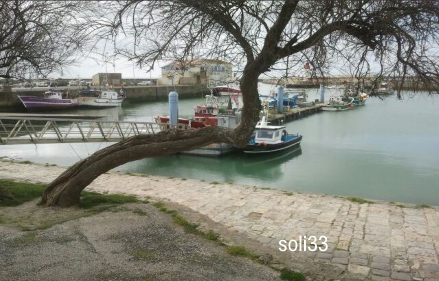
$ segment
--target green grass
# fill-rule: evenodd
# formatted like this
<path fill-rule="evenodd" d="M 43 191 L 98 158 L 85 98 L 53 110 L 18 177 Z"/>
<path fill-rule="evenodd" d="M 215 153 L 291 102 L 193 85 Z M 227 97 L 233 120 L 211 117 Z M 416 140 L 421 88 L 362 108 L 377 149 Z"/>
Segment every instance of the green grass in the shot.
<path fill-rule="evenodd" d="M 137 260 L 150 260 L 155 258 L 156 254 L 156 252 L 152 250 L 141 249 L 135 250 L 137 251 L 132 252 L 132 256 Z"/>
<path fill-rule="evenodd" d="M 152 204 L 161 211 L 165 213 L 170 214 L 173 220 L 173 222 L 183 227 L 185 231 L 185 232 L 190 233 L 201 235 L 202 233 L 198 228 L 199 225 L 189 223 L 186 219 L 179 215 L 178 215 L 177 211 L 173 210 L 170 210 L 165 207 L 164 203 L 160 202 L 156 202 Z"/>
<path fill-rule="evenodd" d="M 160 211 L 165 212 L 167 211 L 167 209 L 164 204 L 165 203 L 160 202 L 156 202 L 152 204 L 154 205 L 153 206 L 159 209 Z"/>
<path fill-rule="evenodd" d="M 12 242 L 14 245 L 27 245 L 32 244 L 38 242 L 38 238 L 37 238 L 35 233 L 28 233 L 24 235 L 14 239 Z"/>
<path fill-rule="evenodd" d="M 184 229 L 186 233 L 201 234 L 202 234 L 200 230 L 198 229 L 199 225 L 190 223 L 184 218 L 179 215 L 175 213 L 176 214 L 171 214 L 172 217 L 174 222 L 175 223 L 182 226 Z"/>
<path fill-rule="evenodd" d="M 281 280 L 298 281 L 304 281 L 305 279 L 304 275 L 298 272 L 293 271 L 286 269 L 282 269 L 281 272 L 280 276 Z"/>
<path fill-rule="evenodd" d="M 141 216 L 147 216 L 147 212 L 144 211 L 139 209 L 136 209 L 132 211 L 133 213 Z"/>
<path fill-rule="evenodd" d="M 89 192 L 83 191 L 81 199 L 78 207 L 88 209 L 95 207 L 99 205 L 119 205 L 129 203 L 136 203 L 140 202 L 136 197 L 131 195 L 111 194 L 102 194 L 94 192 Z"/>
<path fill-rule="evenodd" d="M 203 237 L 204 236 L 207 239 L 213 241 L 218 241 L 219 239 L 219 235 L 211 230 L 207 231 L 209 232 L 204 233 Z"/>
<path fill-rule="evenodd" d="M 431 208 L 431 206 L 424 204 L 420 204 L 422 205 L 418 205 L 414 208 L 419 209 Z"/>
<path fill-rule="evenodd" d="M 171 210 L 166 208 L 163 202 L 156 202 L 152 204 L 154 206 L 160 210 L 160 211 L 171 215 L 173 222 L 178 225 L 182 226 L 186 233 L 190 233 L 202 236 L 207 239 L 210 240 L 214 241 L 218 241 L 219 237 L 219 235 L 210 230 L 208 232 L 204 232 L 200 230 L 199 229 L 199 225 L 188 222 L 184 217 L 180 216 L 176 210 Z"/>
<path fill-rule="evenodd" d="M 288 191 L 284 191 L 284 194 L 288 196 L 292 196 L 293 194 L 293 193 Z"/>
<path fill-rule="evenodd" d="M 254 260 L 255 259 L 259 258 L 259 255 L 247 250 L 245 247 L 241 246 L 227 246 L 226 250 L 229 254 L 237 256 L 241 256 L 249 258 Z"/>
<path fill-rule="evenodd" d="M 0 207 L 18 206 L 24 203 L 41 197 L 47 186 L 46 184 L 39 184 L 16 182 L 8 180 L 0 180 L 0 184 L 14 199 L 0 200 Z M 80 208 L 89 209 L 101 205 L 119 205 L 127 203 L 148 203 L 148 200 L 140 200 L 131 195 L 113 194 L 102 194 L 94 192 L 83 191 L 81 194 L 81 199 L 79 205 Z"/>
<path fill-rule="evenodd" d="M 34 163 L 28 160 L 23 160 L 25 161 L 17 161 L 14 163 L 25 164 L 32 164 Z"/>
<path fill-rule="evenodd" d="M 368 204 L 373 204 L 374 202 L 361 198 L 355 197 L 347 197 L 347 201 L 348 199 L 349 201 L 361 204 L 370 203 Z"/>
<path fill-rule="evenodd" d="M 42 196 L 43 192 L 46 188 L 46 184 L 37 184 L 16 182 L 8 180 L 1 179 L 0 183 L 5 189 L 8 192 L 12 195 L 13 199 L 7 200 L 0 200 L 0 207 L 13 206 L 17 206 L 29 201 L 31 201 Z"/>
<path fill-rule="evenodd" d="M 405 208 L 408 207 L 402 204 L 397 204 L 396 202 L 390 201 L 392 202 L 388 202 L 392 205 L 400 208 Z"/>
<path fill-rule="evenodd" d="M 204 232 L 199 229 L 199 225 L 190 223 L 186 219 L 181 216 L 174 210 L 170 210 L 166 208 L 164 203 L 160 202 L 156 202 L 152 204 L 161 211 L 165 213 L 170 214 L 174 222 L 184 228 L 185 232 L 194 234 L 199 235 L 203 237 L 208 240 L 215 241 L 218 245 L 226 247 L 226 252 L 231 255 L 245 257 L 250 259 L 254 261 L 258 261 L 259 255 L 246 249 L 245 247 L 236 245 L 232 246 L 228 246 L 221 242 L 218 234 L 210 230 L 208 232 Z M 293 271 L 286 269 L 281 270 L 280 278 L 283 280 L 300 281 L 304 281 L 305 279 L 304 275 L 298 272 Z"/>

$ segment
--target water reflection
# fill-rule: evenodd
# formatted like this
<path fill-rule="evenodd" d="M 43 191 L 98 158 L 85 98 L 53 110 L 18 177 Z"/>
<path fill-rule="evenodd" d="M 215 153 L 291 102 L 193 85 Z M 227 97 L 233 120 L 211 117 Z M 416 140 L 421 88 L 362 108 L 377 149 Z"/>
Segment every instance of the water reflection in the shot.
<path fill-rule="evenodd" d="M 425 94 L 412 95 L 408 92 L 403 95 L 404 100 L 397 100 L 395 95 L 383 99 L 373 98 L 368 99 L 366 106 L 350 111 L 314 114 L 304 118 L 285 124 L 290 132 L 299 133 L 304 136 L 300 150 L 283 155 L 257 157 L 240 154 L 235 154 L 220 158 L 207 158 L 184 155 L 178 155 L 148 159 L 132 162 L 117 168 L 119 170 L 163 176 L 200 179 L 208 181 L 229 182 L 259 186 L 267 186 L 285 190 L 323 193 L 420 204 L 439 205 L 437 186 L 439 179 L 439 127 L 434 120 L 439 120 L 439 104 L 436 99 Z M 105 141 L 100 143 L 79 143 L 0 146 L 0 155 L 17 159 L 62 165 L 71 165 L 110 144 Z M 168 114 L 168 102 L 128 103 L 119 108 L 92 110 L 76 110 L 69 113 L 103 115 L 105 120 L 136 121 L 153 121 L 153 116 Z M 182 117 L 192 116 L 193 106 L 205 100 L 201 99 L 179 100 L 179 112 Z M 317 89 L 307 91 L 309 99 L 320 98 Z M 331 89 L 324 94 L 329 98 Z"/>
<path fill-rule="evenodd" d="M 281 166 L 302 155 L 302 149 L 299 147 L 291 151 L 278 153 L 267 155 L 247 155 L 243 153 L 236 153 L 227 155 L 220 158 L 212 157 L 204 157 L 180 154 L 141 160 L 127 164 L 118 168 L 120 170 L 125 170 L 134 171 L 140 173 L 151 173 L 175 177 L 203 179 L 206 180 L 219 180 L 227 182 L 232 182 L 244 176 L 247 178 L 256 179 L 260 182 L 271 182 L 284 176 L 284 171 Z"/>
<path fill-rule="evenodd" d="M 237 170 L 241 171 L 243 175 L 255 177 L 263 179 L 270 180 L 279 178 L 283 176 L 283 172 L 281 168 L 280 169 L 281 165 L 291 161 L 294 158 L 299 157 L 302 153 L 302 149 L 300 146 L 290 151 L 282 151 L 266 155 L 248 155 L 246 154 L 238 156 L 241 159 L 234 159 L 231 161 L 236 161 L 238 163 Z"/>

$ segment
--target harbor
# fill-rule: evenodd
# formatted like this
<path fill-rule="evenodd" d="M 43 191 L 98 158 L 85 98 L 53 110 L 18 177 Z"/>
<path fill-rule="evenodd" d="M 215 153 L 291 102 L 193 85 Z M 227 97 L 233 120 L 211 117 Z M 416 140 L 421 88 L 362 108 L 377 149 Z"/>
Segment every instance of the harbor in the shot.
<path fill-rule="evenodd" d="M 439 93 L 439 1 L 308 1 L 302 0 L 256 1 L 12 1 L 2 0 L 0 71 L 0 279 L 22 281 L 80 280 L 155 281 L 439 281 L 439 104 L 437 100 Z"/>
<path fill-rule="evenodd" d="M 320 108 L 329 102 L 319 103 L 320 93 L 318 89 L 309 89 L 305 94 L 316 104 L 301 108 L 284 108 L 280 114 L 275 108 L 268 110 L 271 123 L 281 125 L 294 134 L 304 135 L 300 145 L 289 151 L 273 155 L 250 157 L 241 153 L 231 153 L 222 157 L 201 157 L 181 154 L 145 159 L 125 164 L 101 176 L 85 189 L 103 193 L 123 193 L 162 202 L 181 210 L 204 230 L 213 230 L 229 243 L 234 243 L 270 257 L 276 262 L 319 280 L 327 277 L 336 280 L 439 281 L 439 227 L 439 198 L 435 187 L 439 178 L 438 128 L 424 121 L 428 119 L 435 119 L 438 113 L 438 104 L 426 93 L 404 93 L 405 99 L 399 100 L 392 96 L 368 99 L 367 105 L 334 112 L 324 112 Z M 117 140 L 101 137 L 100 141 L 72 143 L 57 140 L 49 144 L 25 145 L 9 145 L 0 147 L 0 178 L 19 181 L 49 183 L 65 170 L 64 166 L 69 166 Z M 69 118 L 80 116 L 100 116 L 99 122 L 138 124 L 142 123 L 154 124 L 154 116 L 169 114 L 169 103 L 164 101 L 131 104 L 103 109 L 79 109 L 63 111 L 62 115 Z M 178 105 L 179 117 L 193 116 L 194 104 L 201 104 L 205 99 L 181 99 Z M 291 240 L 302 245 L 303 239 L 319 239 L 318 250 L 301 250 L 291 246 Z M 15 118 L 30 118 L 27 114 L 15 114 Z M 327 96 L 335 95 L 335 90 L 328 89 Z M 316 271 L 325 272 L 325 277 L 316 276 Z"/>
<path fill-rule="evenodd" d="M 404 92 L 405 100 L 398 100 L 394 95 L 382 99 L 370 98 L 365 106 L 346 111 L 336 112 L 323 112 L 306 115 L 285 124 L 288 132 L 302 134 L 303 138 L 300 144 L 300 149 L 271 157 L 262 156 L 257 158 L 234 153 L 218 158 L 199 157 L 187 155 L 176 155 L 144 159 L 126 164 L 116 169 L 122 171 L 212 181 L 232 183 L 263 187 L 269 186 L 280 190 L 310 192 L 417 204 L 439 205 L 439 199 L 436 188 L 439 177 L 439 151 L 437 147 L 439 140 L 439 127 L 430 125 L 426 120 L 436 120 L 439 116 L 439 105 L 429 94 Z M 101 142 L 59 143 L 31 145 L 9 145 L 0 147 L 1 156 L 18 160 L 61 165 L 65 166 L 72 165 L 95 151 L 111 144 L 111 142 Z M 170 114 L 167 100 L 134 104 L 128 103 L 120 107 L 101 110 L 74 110 L 63 112 L 67 114 L 105 115 L 100 121 L 147 122 L 154 122 L 154 116 Z M 179 101 L 179 115 L 183 117 L 192 117 L 194 104 L 204 104 L 204 98 L 184 99 Z M 306 92 L 311 100 L 319 99 L 319 89 L 311 89 Z M 331 95 L 332 89 L 327 89 L 327 97 Z"/>

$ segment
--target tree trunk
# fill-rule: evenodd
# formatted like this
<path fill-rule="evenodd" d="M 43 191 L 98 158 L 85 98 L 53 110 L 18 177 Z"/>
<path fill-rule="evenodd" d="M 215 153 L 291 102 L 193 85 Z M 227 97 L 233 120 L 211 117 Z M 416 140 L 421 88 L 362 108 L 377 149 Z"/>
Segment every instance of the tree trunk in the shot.
<path fill-rule="evenodd" d="M 80 193 L 84 189 L 94 180 L 102 174 L 112 169 L 129 162 L 149 157 L 162 156 L 195 149 L 216 142 L 232 143 L 238 146 L 243 146 L 247 144 L 249 138 L 252 133 L 259 118 L 260 103 L 257 90 L 257 77 L 253 75 L 249 76 L 244 75 L 243 83 L 241 85 L 243 94 L 244 106 L 242 117 L 239 126 L 234 130 L 213 126 L 198 129 L 184 130 L 173 129 L 153 135 L 140 135 L 132 137 L 100 150 L 96 152 L 87 158 L 80 161 L 68 169 L 51 183 L 49 185 L 44 192 L 42 199 L 46 206 L 51 206 L 68 207 L 77 205 L 80 200 Z"/>
<path fill-rule="evenodd" d="M 43 200 L 47 206 L 71 207 L 70 206 L 78 205 L 81 191 L 100 175 L 114 168 L 129 162 L 149 157 L 161 156 L 194 149 L 215 142 L 231 142 L 228 130 L 218 127 L 213 126 L 195 130 L 178 130 L 174 129 L 162 132 L 155 135 L 140 135 L 132 137 L 100 150 L 69 168 L 49 185 L 46 189 L 43 195 Z"/>

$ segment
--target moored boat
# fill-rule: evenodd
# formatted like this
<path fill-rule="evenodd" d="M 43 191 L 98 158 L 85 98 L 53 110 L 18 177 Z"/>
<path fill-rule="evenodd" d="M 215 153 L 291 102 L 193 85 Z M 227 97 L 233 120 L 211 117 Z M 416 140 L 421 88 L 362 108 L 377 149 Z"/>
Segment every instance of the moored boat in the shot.
<path fill-rule="evenodd" d="M 197 129 L 209 126 L 217 126 L 231 129 L 236 128 L 240 121 L 240 108 L 235 108 L 231 109 L 232 106 L 225 107 L 215 102 L 215 101 L 219 101 L 210 95 L 206 97 L 206 105 L 198 105 L 194 106 L 194 117 L 190 118 L 177 118 L 177 128 L 184 129 Z M 227 143 L 212 143 L 212 144 L 192 150 L 181 152 L 184 154 L 207 156 L 220 156 L 231 152 L 237 149 L 233 144 Z M 155 116 L 154 118 L 156 122 L 160 124 L 162 130 L 170 128 L 169 116 Z"/>
<path fill-rule="evenodd" d="M 342 101 L 346 102 L 350 102 L 353 97 L 352 103 L 355 107 L 362 106 L 364 106 L 366 102 L 366 101 L 369 97 L 369 95 L 364 92 L 357 89 L 351 87 L 351 88 L 346 88 L 344 98 L 343 96 Z"/>
<path fill-rule="evenodd" d="M 290 134 L 286 131 L 286 127 L 282 126 L 268 125 L 268 123 L 265 114 L 261 120 L 256 125 L 254 133 L 250 139 L 248 145 L 240 149 L 245 153 L 252 154 L 264 154 L 282 151 L 295 147 L 299 145 L 302 139 L 302 135 L 296 134 Z"/>
<path fill-rule="evenodd" d="M 328 102 L 323 105 L 322 104 L 321 110 L 326 111 L 342 111 L 350 109 L 354 107 L 354 98 L 349 96 L 347 101 L 343 101 L 343 97 L 339 96 L 331 96 L 329 102 Z"/>
<path fill-rule="evenodd" d="M 25 107 L 27 109 L 30 111 L 45 110 L 54 110 L 74 108 L 78 106 L 78 102 L 77 99 L 68 98 L 68 94 L 64 94 L 59 91 L 50 90 L 45 92 L 44 92 L 42 97 L 34 96 L 22 96 L 18 95 L 18 97 Z"/>
<path fill-rule="evenodd" d="M 299 97 L 296 101 L 296 105 L 301 108 L 310 107 L 315 105 L 315 102 L 311 101 L 307 101 L 306 98 L 301 98 L 299 95 Z"/>
<path fill-rule="evenodd" d="M 224 155 L 237 150 L 237 149 L 233 144 L 229 143 L 213 143 L 208 145 L 195 149 L 188 151 L 181 152 L 184 154 L 203 156 L 216 156 L 216 157 Z M 222 114 L 215 117 L 208 117 L 211 121 L 215 120 L 215 124 L 211 125 L 232 129 L 235 128 L 239 123 L 240 119 L 240 115 L 232 115 Z M 210 125 L 205 125 L 208 126 Z"/>
<path fill-rule="evenodd" d="M 242 101 L 242 97 L 238 96 L 234 96 L 228 97 L 226 101 L 221 101 L 218 97 L 211 95 L 207 95 L 205 99 L 205 104 L 199 105 L 194 105 L 194 115 L 196 119 L 201 119 L 204 117 L 214 117 L 218 115 L 227 113 L 229 114 L 233 112 L 240 111 L 243 105 Z"/>
<path fill-rule="evenodd" d="M 84 107 L 96 108 L 100 108 L 121 107 L 122 103 L 126 97 L 122 90 L 118 93 L 117 91 L 109 89 L 110 90 L 82 90 L 77 98 L 79 106 Z"/>
<path fill-rule="evenodd" d="M 394 94 L 394 92 L 392 88 L 388 83 L 384 82 L 382 83 L 381 83 L 379 88 L 374 92 L 374 95 L 390 95 Z"/>
<path fill-rule="evenodd" d="M 314 103 L 311 101 L 307 101 L 307 95 L 305 91 L 306 90 L 299 90 L 295 89 L 285 88 L 284 91 L 283 100 L 283 104 L 284 106 L 288 106 L 291 108 L 293 108 L 297 106 L 300 107 L 308 107 L 313 105 Z"/>
<path fill-rule="evenodd" d="M 267 107 L 268 108 L 275 108 L 277 105 L 277 99 L 271 95 L 266 95 L 260 94 L 259 97 L 261 104 L 265 104 Z"/>
<path fill-rule="evenodd" d="M 358 95 L 354 97 L 352 98 L 354 98 L 353 102 L 352 102 L 355 107 L 362 106 L 364 106 L 366 102 L 367 98 L 368 100 L 369 95 L 367 95 L 367 94 L 363 92 Z"/>
<path fill-rule="evenodd" d="M 194 119 L 184 118 L 178 118 L 177 123 L 177 127 L 180 128 L 184 129 L 191 128 L 195 128 L 195 129 L 204 127 L 208 124 L 207 123 L 202 121 L 198 121 Z M 169 116 L 155 116 L 154 118 L 155 122 L 160 124 L 162 125 L 162 129 L 166 129 L 170 128 L 170 123 Z"/>
<path fill-rule="evenodd" d="M 211 89 L 211 94 L 214 96 L 238 96 L 242 94 L 242 92 L 239 86 L 240 85 L 234 84 L 232 85 L 222 85 L 216 86 Z"/>

